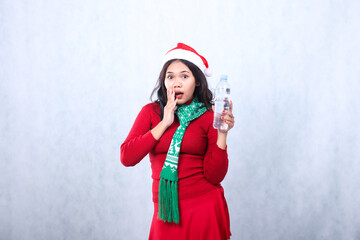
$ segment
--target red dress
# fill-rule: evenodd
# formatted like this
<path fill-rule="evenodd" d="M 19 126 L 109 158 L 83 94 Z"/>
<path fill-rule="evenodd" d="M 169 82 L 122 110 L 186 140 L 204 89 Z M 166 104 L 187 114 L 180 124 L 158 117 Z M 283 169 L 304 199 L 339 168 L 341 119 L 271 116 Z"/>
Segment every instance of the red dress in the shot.
<path fill-rule="evenodd" d="M 160 107 L 155 103 L 151 103 L 144 106 L 138 115 L 128 136 L 121 146 L 121 162 L 126 166 L 133 166 L 140 162 L 148 153 L 150 158 L 153 183 L 152 187 L 154 207 L 154 213 L 149 238 L 151 240 L 184 239 L 189 240 L 224 240 L 230 238 L 230 226 L 228 209 L 224 195 L 223 189 L 220 183 L 224 178 L 227 172 L 228 166 L 227 150 L 220 149 L 216 144 L 217 138 L 217 131 L 212 127 L 213 115 L 213 111 L 208 111 L 190 123 L 186 130 L 182 141 L 179 158 L 178 169 L 178 187 L 180 224 L 166 223 L 157 218 L 158 208 L 158 192 L 160 175 L 167 153 L 172 138 L 176 130 L 179 125 L 179 121 L 175 118 L 174 122 L 165 132 L 159 140 L 155 139 L 150 131 L 154 127 L 161 121 L 160 116 Z"/>

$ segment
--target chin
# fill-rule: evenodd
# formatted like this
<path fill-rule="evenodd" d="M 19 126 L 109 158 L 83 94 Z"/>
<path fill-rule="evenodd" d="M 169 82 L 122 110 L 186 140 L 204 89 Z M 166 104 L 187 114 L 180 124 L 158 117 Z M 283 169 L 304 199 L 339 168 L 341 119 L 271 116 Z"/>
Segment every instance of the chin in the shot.
<path fill-rule="evenodd" d="M 187 100 L 183 99 L 179 99 L 177 103 L 179 104 L 183 104 L 189 101 L 190 99 Z"/>

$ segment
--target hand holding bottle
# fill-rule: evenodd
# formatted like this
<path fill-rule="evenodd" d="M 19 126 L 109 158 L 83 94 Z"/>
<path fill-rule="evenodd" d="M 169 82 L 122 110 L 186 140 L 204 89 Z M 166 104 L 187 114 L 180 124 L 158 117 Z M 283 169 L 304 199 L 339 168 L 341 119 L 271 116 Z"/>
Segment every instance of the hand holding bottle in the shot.
<path fill-rule="evenodd" d="M 224 122 L 225 123 L 228 125 L 227 129 L 219 129 L 220 132 L 227 132 L 232 128 L 234 127 L 235 119 L 232 112 L 233 106 L 233 104 L 231 100 L 230 101 L 230 105 L 229 110 L 224 110 L 223 112 L 223 116 L 221 118 Z"/>

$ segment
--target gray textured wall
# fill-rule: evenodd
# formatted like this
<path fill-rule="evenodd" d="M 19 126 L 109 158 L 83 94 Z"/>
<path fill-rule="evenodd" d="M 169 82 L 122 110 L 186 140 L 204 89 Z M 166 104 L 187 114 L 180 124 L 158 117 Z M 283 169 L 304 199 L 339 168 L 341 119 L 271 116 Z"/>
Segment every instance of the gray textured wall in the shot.
<path fill-rule="evenodd" d="M 360 34 L 360 2 L 335 0 L 305 1 L 116 1 L 45 1 L 1 0 L 0 5 L 0 194 L 0 239 L 147 239 L 152 213 L 150 166 L 147 156 L 136 168 L 124 168 L 119 161 L 119 146 L 125 138 L 139 110 L 146 102 L 158 76 L 162 55 L 179 41 L 189 44 L 207 57 L 214 72 L 209 84 L 214 87 L 220 74 L 228 73 L 235 108 L 236 126 L 229 135 L 230 169 L 223 183 L 230 210 L 233 239 L 335 239 L 360 239 L 360 124 Z"/>

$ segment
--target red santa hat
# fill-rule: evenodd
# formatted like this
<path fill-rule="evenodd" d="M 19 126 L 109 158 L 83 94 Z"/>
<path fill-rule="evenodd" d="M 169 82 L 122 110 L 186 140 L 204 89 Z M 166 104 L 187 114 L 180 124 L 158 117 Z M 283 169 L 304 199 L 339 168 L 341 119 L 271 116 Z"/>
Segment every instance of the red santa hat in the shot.
<path fill-rule="evenodd" d="M 194 49 L 187 45 L 182 43 L 178 43 L 177 46 L 166 53 L 163 59 L 163 64 L 164 64 L 168 61 L 174 59 L 183 59 L 188 61 L 196 65 L 205 75 L 205 76 L 210 77 L 213 73 L 210 71 L 208 63 L 206 59 L 195 51 Z"/>

